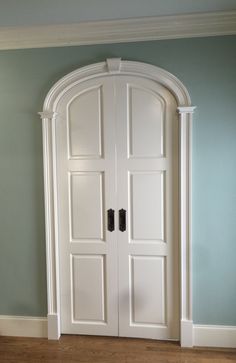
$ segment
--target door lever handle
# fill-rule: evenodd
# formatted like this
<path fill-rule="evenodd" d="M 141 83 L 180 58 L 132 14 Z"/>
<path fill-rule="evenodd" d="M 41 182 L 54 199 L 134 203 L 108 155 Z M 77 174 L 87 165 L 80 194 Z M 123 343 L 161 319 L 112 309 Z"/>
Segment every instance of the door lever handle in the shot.
<path fill-rule="evenodd" d="M 126 210 L 122 209 L 120 209 L 119 212 L 119 230 L 122 232 L 126 231 Z"/>
<path fill-rule="evenodd" d="M 115 225 L 114 221 L 115 223 L 114 211 L 113 209 L 109 209 L 108 211 L 107 209 L 107 215 L 108 227 L 108 231 L 112 232 L 113 230 L 114 232 L 114 223 Z"/>

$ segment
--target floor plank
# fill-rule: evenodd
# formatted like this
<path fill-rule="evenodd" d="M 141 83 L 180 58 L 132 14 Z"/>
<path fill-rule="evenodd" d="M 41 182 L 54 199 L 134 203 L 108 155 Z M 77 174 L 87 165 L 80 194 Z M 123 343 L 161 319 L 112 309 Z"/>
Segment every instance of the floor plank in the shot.
<path fill-rule="evenodd" d="M 69 363 L 151 363 L 225 363 L 236 362 L 236 349 L 209 349 L 204 348 L 184 349 L 179 347 L 178 343 L 172 342 L 164 342 L 152 340 L 134 339 L 107 337 L 71 336 L 64 336 L 58 341 L 48 341 L 47 339 L 31 338 L 0 337 L 0 363 Z"/>

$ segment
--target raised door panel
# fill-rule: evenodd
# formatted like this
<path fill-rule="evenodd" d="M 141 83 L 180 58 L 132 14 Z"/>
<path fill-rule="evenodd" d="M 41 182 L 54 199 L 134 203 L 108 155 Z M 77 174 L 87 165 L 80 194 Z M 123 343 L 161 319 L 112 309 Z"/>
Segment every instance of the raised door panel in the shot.
<path fill-rule="evenodd" d="M 130 256 L 130 280 L 131 284 L 130 288 L 131 292 L 131 325 L 142 326 L 147 327 L 156 325 L 158 326 L 166 323 L 166 285 L 165 257 L 139 256 Z"/>
<path fill-rule="evenodd" d="M 102 88 L 101 86 L 86 90 L 77 95 L 67 106 L 68 130 L 69 142 L 68 142 L 70 158 L 90 158 L 94 159 L 102 157 L 102 113 L 103 109 L 102 104 Z"/>
<path fill-rule="evenodd" d="M 158 157 L 162 157 L 164 153 L 164 127 L 165 105 L 164 101 L 159 94 L 152 91 L 144 87 L 143 88 L 132 85 L 128 85 L 128 108 L 129 140 L 129 156 L 135 158 Z"/>
<path fill-rule="evenodd" d="M 73 309 L 72 307 L 73 315 L 72 320 L 79 322 L 83 322 L 88 324 L 99 323 L 106 323 L 106 310 L 105 279 L 104 272 L 105 274 L 105 264 L 104 262 L 105 256 L 93 255 L 86 255 L 76 256 L 76 255 L 72 257 L 73 285 L 72 292 L 73 290 Z"/>
<path fill-rule="evenodd" d="M 70 225 L 71 225 L 71 240 L 104 240 L 104 228 L 105 230 L 104 221 L 104 178 L 102 172 L 91 172 L 87 173 L 83 172 L 79 172 L 70 174 L 70 189 L 71 219 Z"/>
<path fill-rule="evenodd" d="M 164 206 L 165 202 L 164 191 L 164 171 L 155 171 L 153 172 L 139 172 L 131 173 L 130 178 L 130 214 L 131 238 L 132 242 L 147 241 L 154 241 L 152 242 L 164 241 L 164 234 L 165 210 Z"/>

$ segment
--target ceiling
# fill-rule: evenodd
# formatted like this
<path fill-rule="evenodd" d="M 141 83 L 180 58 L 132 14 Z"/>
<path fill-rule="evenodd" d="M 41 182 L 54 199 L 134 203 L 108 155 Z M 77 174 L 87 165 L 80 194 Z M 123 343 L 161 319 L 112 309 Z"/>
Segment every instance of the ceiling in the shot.
<path fill-rule="evenodd" d="M 6 0 L 0 0 L 0 27 L 15 26 L 50 25 L 55 24 L 68 24 L 77 23 L 85 21 L 115 19 L 169 15 L 203 12 L 210 12 L 236 10 L 236 0 Z"/>

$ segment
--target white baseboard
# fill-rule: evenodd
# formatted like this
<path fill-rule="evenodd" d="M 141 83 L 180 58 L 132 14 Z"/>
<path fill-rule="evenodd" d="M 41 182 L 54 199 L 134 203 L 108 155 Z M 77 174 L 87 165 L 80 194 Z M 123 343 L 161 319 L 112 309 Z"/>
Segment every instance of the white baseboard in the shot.
<path fill-rule="evenodd" d="M 51 339 L 52 340 L 56 340 L 60 338 L 59 330 L 60 332 L 59 319 L 57 314 L 49 314 L 48 318 L 17 316 L 0 316 L 0 336 L 38 337 Z M 181 321 L 181 347 L 188 347 L 197 346 L 210 347 L 236 348 L 236 326 L 203 325 L 192 324 L 192 321 Z"/>
<path fill-rule="evenodd" d="M 0 315 L 0 335 L 4 336 L 8 336 L 31 337 L 48 337 L 47 328 L 47 318 L 36 317 L 16 316 L 8 316 Z"/>
<path fill-rule="evenodd" d="M 194 346 L 216 347 L 229 348 L 236 348 L 236 326 L 228 326 L 208 325 L 193 325 L 193 338 Z"/>

